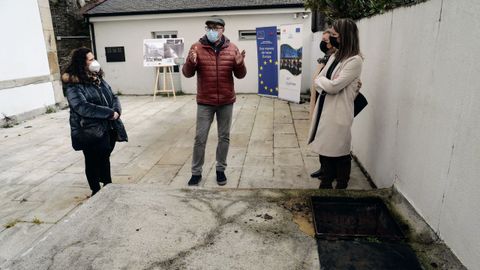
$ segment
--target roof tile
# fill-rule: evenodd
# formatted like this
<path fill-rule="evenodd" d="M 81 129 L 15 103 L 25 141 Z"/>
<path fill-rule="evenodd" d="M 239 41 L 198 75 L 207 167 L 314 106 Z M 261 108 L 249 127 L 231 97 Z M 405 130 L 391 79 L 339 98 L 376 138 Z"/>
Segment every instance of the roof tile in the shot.
<path fill-rule="evenodd" d="M 107 0 L 86 12 L 86 16 L 114 15 L 142 13 L 162 13 L 185 12 L 197 11 L 220 10 L 230 10 L 252 8 L 261 8 L 276 7 L 276 8 L 297 6 L 295 7 L 303 6 L 304 2 L 303 0 L 234 0 L 138 0 L 134 1 L 128 0 Z"/>

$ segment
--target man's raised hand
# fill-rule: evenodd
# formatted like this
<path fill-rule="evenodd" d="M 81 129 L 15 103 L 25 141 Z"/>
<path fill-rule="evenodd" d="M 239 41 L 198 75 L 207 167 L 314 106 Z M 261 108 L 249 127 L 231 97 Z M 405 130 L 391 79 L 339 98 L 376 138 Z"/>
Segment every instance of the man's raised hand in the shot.
<path fill-rule="evenodd" d="M 197 64 L 197 48 L 195 45 L 191 50 L 190 48 L 189 55 L 190 61 L 195 64 Z"/>
<path fill-rule="evenodd" d="M 243 51 L 240 53 L 239 52 L 237 49 L 237 54 L 235 56 L 235 61 L 237 65 L 241 64 L 244 60 L 245 56 L 245 50 L 241 50 Z"/>

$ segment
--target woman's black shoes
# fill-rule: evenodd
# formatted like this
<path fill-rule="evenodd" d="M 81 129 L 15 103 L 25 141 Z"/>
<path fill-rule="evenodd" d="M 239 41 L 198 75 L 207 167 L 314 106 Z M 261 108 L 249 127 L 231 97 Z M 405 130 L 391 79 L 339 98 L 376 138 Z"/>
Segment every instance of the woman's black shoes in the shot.
<path fill-rule="evenodd" d="M 312 175 L 309 175 L 313 178 L 317 178 L 320 179 L 324 178 L 324 171 L 321 167 L 320 169 L 310 174 Z"/>
<path fill-rule="evenodd" d="M 333 181 L 330 181 L 322 180 L 320 185 L 319 188 L 320 189 L 333 189 L 333 184 L 332 186 Z M 337 179 L 337 185 L 336 183 L 335 189 L 347 189 L 348 185 L 348 181 L 338 181 Z"/>
<path fill-rule="evenodd" d="M 332 181 L 333 183 L 333 181 L 322 180 L 320 184 L 319 189 L 333 189 Z"/>
<path fill-rule="evenodd" d="M 348 185 L 348 181 L 338 181 L 337 179 L 337 184 L 335 188 L 336 189 L 347 189 Z"/>

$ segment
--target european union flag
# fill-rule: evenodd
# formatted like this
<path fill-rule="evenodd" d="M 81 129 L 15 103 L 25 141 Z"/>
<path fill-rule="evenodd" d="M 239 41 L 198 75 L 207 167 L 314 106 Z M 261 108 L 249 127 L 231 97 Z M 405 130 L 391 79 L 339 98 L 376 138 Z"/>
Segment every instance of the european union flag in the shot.
<path fill-rule="evenodd" d="M 264 27 L 256 29 L 257 44 L 258 66 L 258 94 L 274 96 L 278 96 L 278 70 L 277 47 L 277 29 L 274 25 L 273 27 Z"/>

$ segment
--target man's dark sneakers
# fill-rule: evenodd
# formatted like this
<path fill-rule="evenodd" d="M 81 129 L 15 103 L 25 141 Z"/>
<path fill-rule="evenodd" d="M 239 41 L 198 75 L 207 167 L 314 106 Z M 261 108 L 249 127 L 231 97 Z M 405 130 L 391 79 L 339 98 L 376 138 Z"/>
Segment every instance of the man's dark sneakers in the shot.
<path fill-rule="evenodd" d="M 192 176 L 188 182 L 188 185 L 191 186 L 197 186 L 201 180 L 202 178 L 202 176 L 200 175 L 192 175 Z"/>
<path fill-rule="evenodd" d="M 221 186 L 225 185 L 227 183 L 227 179 L 225 173 L 222 171 L 216 171 L 216 176 L 217 184 Z"/>

